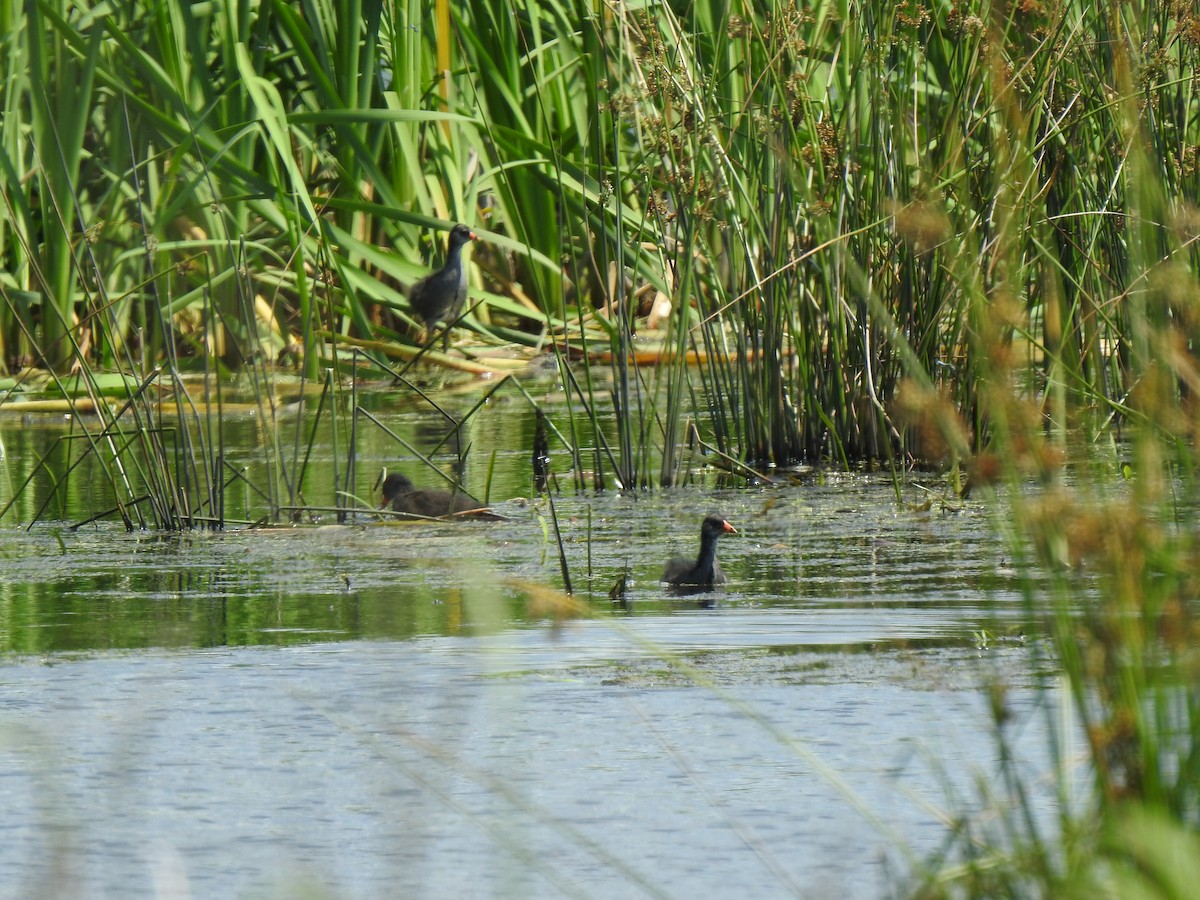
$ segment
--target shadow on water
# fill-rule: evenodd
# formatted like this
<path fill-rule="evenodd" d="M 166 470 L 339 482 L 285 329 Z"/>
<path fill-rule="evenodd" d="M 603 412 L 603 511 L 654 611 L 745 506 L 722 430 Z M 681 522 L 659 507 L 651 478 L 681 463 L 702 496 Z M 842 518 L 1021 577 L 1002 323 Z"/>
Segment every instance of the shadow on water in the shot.
<path fill-rule="evenodd" d="M 0 530 L 0 637 L 9 661 L 0 671 L 0 767 L 7 787 L 0 864 L 12 885 L 93 895 L 163 894 L 293 896 L 300 886 L 336 897 L 468 895 L 486 883 L 495 894 L 524 896 L 705 896 L 716 882 L 739 894 L 878 896 L 946 838 L 944 804 L 992 763 L 991 724 L 978 685 L 1004 672 L 1033 768 L 1047 768 L 1040 694 L 1011 673 L 1029 669 L 1020 641 L 1027 629 L 1016 576 L 1006 569 L 982 505 L 943 515 L 916 484 L 899 506 L 888 482 L 860 475 L 789 487 L 671 491 L 648 497 L 558 496 L 557 511 L 576 596 L 555 600 L 561 579 L 543 505 L 518 499 L 499 501 L 503 522 L 386 522 L 361 513 L 354 524 L 160 536 L 128 534 L 104 523 L 74 532 L 51 525 Z M 717 510 L 738 528 L 718 548 L 728 585 L 681 598 L 657 582 L 668 557 L 695 553 L 700 519 Z M 492 499 L 520 494 L 526 458 L 498 461 Z M 483 473 L 469 466 L 466 487 L 478 491 Z"/>

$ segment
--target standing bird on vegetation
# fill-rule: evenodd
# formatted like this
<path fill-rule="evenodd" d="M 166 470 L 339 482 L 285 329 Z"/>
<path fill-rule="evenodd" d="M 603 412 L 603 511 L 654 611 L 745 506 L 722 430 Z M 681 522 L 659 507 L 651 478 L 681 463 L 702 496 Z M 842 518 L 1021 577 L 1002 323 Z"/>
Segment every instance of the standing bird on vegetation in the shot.
<path fill-rule="evenodd" d="M 727 579 L 716 560 L 716 542 L 723 533 L 737 533 L 736 529 L 720 515 L 710 514 L 702 522 L 700 551 L 696 560 L 686 557 L 678 557 L 671 560 L 667 565 L 661 580 L 675 587 L 693 587 L 708 588 L 715 584 L 725 583 Z"/>
<path fill-rule="evenodd" d="M 408 299 L 413 310 L 424 323 L 427 329 L 432 329 L 438 322 L 446 322 L 443 334 L 443 352 L 448 348 L 449 329 L 460 315 L 467 296 L 467 270 L 462 261 L 462 246 L 477 238 L 475 233 L 462 224 L 457 224 L 450 230 L 446 262 L 442 268 L 426 276 L 411 286 L 408 292 Z"/>
<path fill-rule="evenodd" d="M 437 489 L 419 489 L 403 474 L 394 472 L 387 475 L 382 484 L 383 508 L 390 508 L 396 512 L 427 518 L 434 518 L 460 514 L 478 518 L 496 520 L 501 518 L 462 490 L 454 492 Z"/>

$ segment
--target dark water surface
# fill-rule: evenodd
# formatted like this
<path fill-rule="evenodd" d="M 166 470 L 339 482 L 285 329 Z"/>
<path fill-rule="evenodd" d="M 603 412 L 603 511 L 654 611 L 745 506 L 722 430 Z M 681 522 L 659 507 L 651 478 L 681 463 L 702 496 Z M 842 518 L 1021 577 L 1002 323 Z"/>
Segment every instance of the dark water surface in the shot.
<path fill-rule="evenodd" d="M 953 815 L 979 807 L 975 781 L 991 782 L 997 753 L 981 685 L 997 677 L 1009 686 L 1010 734 L 1032 774 L 1046 772 L 1052 700 L 1032 687 L 1023 634 L 1036 635 L 983 504 L 947 513 L 916 483 L 899 503 L 887 479 L 844 475 L 786 487 L 670 490 L 648 497 L 560 495 L 556 506 L 572 580 L 591 617 L 562 617 L 553 595 L 563 581 L 545 503 L 519 500 L 527 453 L 513 449 L 489 466 L 502 523 L 395 524 L 360 516 L 355 524 L 169 535 L 128 534 L 108 523 L 69 530 L 86 512 L 66 502 L 62 521 L 0 531 L 0 880 L 9 896 L 380 897 L 881 896 L 900 891 L 910 863 L 940 848 Z M 680 598 L 665 595 L 656 578 L 669 555 L 695 552 L 701 517 L 720 510 L 741 532 L 722 539 L 720 556 L 731 582 L 717 594 Z M 365 495 L 380 464 L 396 465 L 395 448 L 363 442 L 359 488 Z M 469 488 L 482 494 L 488 476 L 478 465 L 465 472 Z M 608 590 L 627 571 L 625 602 L 611 603 Z"/>

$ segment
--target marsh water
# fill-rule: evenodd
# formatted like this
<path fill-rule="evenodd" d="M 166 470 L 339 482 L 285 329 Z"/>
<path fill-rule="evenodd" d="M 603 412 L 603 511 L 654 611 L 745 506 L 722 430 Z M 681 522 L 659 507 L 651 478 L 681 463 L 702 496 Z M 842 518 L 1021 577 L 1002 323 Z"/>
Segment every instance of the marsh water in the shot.
<path fill-rule="evenodd" d="M 938 484 L 908 477 L 898 496 L 888 476 L 819 474 L 770 486 L 697 485 L 640 496 L 561 490 L 554 505 L 578 609 L 563 601 L 561 565 L 547 501 L 528 498 L 530 415 L 500 402 L 474 415 L 463 481 L 507 517 L 501 522 L 396 523 L 362 511 L 341 525 L 328 513 L 296 526 L 179 534 L 131 533 L 108 521 L 70 528 L 104 505 L 103 488 L 85 466 L 54 494 L 48 476 L 0 525 L 0 810 L 0 880 L 5 896 L 378 897 L 883 896 L 902 893 L 914 866 L 944 846 L 953 817 L 981 810 L 980 787 L 994 780 L 997 751 L 985 686 L 999 678 L 1007 686 L 1008 734 L 1033 779 L 1051 768 L 1046 756 L 1054 695 L 1033 689 L 1025 635 L 1035 632 L 986 505 L 943 506 Z M 713 593 L 668 596 L 656 579 L 668 556 L 696 552 L 701 517 L 718 510 L 739 529 L 719 544 L 729 583 Z M 69 423 L 0 420 L 10 490 Z M 382 431 L 359 434 L 357 493 L 367 499 L 380 466 L 400 467 L 428 486 L 437 480 Z M 445 419 L 383 400 L 373 414 L 417 450 L 436 448 Z M 307 501 L 320 505 L 337 443 L 317 441 Z M 254 470 L 256 426 L 228 423 L 230 453 Z M 32 511 L 50 496 L 50 512 L 31 525 Z M 609 596 L 624 575 L 624 596 Z"/>

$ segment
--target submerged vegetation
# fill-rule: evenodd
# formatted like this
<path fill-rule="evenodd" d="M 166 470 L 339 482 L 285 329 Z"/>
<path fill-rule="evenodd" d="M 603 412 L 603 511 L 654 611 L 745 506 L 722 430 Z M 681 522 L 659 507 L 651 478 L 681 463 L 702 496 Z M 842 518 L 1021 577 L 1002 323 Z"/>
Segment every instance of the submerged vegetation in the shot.
<path fill-rule="evenodd" d="M 128 527 L 182 528 L 224 523 L 224 488 L 252 477 L 225 464 L 220 435 L 223 383 L 249 383 L 263 425 L 265 473 L 252 483 L 278 518 L 304 503 L 300 487 L 314 419 L 351 415 L 339 490 L 352 495 L 354 407 L 347 384 L 436 368 L 500 369 L 497 347 L 520 360 L 553 353 L 568 401 L 538 455 L 567 457 L 576 482 L 639 489 L 688 479 L 682 446 L 697 441 L 736 473 L 808 462 L 944 465 L 963 490 L 996 492 L 1015 557 L 1064 574 L 1057 594 L 1028 598 L 1048 640 L 1030 643 L 1065 672 L 1073 709 L 1085 728 L 1095 817 L 1079 816 L 1064 787 L 1056 834 L 1039 832 L 1013 760 L 1001 753 L 1014 812 L 994 834 L 964 822 L 923 894 L 1183 896 L 1169 853 L 1195 860 L 1200 813 L 1196 512 L 1200 195 L 1200 17 L 1191 3 L 569 3 L 365 3 L 0 3 L 7 73 L 0 92 L 0 361 L 6 369 L 0 412 L 51 395 L 93 412 L 68 452 L 100 460 Z M 436 263 L 451 222 L 477 231 L 470 296 L 455 355 L 425 346 L 403 291 Z M 275 398 L 298 382 L 319 386 L 304 416 L 282 424 Z M 1081 599 L 1069 573 L 1082 565 L 1102 574 L 1096 595 Z M 1004 684 L 994 685 L 997 740 L 1004 751 Z M 611 434 L 595 411 L 616 408 Z"/>

